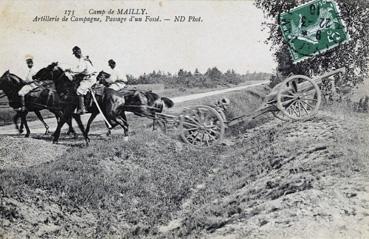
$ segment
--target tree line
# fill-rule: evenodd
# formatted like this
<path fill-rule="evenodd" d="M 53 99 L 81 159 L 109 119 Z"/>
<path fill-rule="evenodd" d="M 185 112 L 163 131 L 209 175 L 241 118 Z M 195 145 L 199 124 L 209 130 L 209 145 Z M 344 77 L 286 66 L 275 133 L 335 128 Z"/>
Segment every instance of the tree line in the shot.
<path fill-rule="evenodd" d="M 193 72 L 181 69 L 175 74 L 167 73 L 160 71 L 154 71 L 150 73 L 141 75 L 137 77 L 133 77 L 132 75 L 127 75 L 128 84 L 134 85 L 139 84 L 164 84 L 166 88 L 183 87 L 192 88 L 196 87 L 205 88 L 210 88 L 225 85 L 236 85 L 247 81 L 254 80 L 266 80 L 270 79 L 271 75 L 270 73 L 258 72 L 247 72 L 243 74 L 236 73 L 233 69 L 225 72 L 221 72 L 217 67 L 213 67 L 208 69 L 205 73 L 202 73 L 197 69 Z"/>

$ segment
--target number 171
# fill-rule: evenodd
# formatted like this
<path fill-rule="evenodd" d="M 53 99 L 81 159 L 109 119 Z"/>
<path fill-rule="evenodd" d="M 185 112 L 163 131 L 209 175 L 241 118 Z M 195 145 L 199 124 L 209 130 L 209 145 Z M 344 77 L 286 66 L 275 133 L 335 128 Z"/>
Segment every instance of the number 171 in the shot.
<path fill-rule="evenodd" d="M 69 16 L 73 16 L 74 14 L 74 10 L 65 10 L 64 13 L 64 15 Z"/>

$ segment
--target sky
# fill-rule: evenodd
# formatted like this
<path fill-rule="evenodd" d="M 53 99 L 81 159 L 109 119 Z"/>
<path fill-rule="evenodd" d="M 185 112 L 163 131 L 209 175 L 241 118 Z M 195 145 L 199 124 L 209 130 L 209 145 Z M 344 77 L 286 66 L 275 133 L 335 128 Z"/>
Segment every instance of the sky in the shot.
<path fill-rule="evenodd" d="M 160 70 L 167 72 L 175 73 L 182 69 L 194 71 L 197 67 L 202 73 L 210 67 L 216 66 L 221 70 L 233 69 L 240 73 L 257 71 L 272 72 L 276 64 L 268 47 L 264 42 L 267 37 L 267 32 L 262 30 L 261 24 L 264 20 L 262 12 L 254 6 L 252 1 L 177 1 L 159 0 L 141 1 L 120 1 L 114 0 L 92 1 L 75 1 L 69 0 L 55 1 L 37 0 L 39 1 L 1 0 L 0 5 L 0 74 L 8 69 L 12 72 L 22 77 L 26 74 L 25 56 L 30 53 L 34 58 L 35 68 L 39 69 L 55 61 L 66 67 L 72 66 L 75 60 L 71 49 L 76 45 L 80 46 L 84 55 L 88 55 L 93 62 L 97 70 L 106 69 L 108 59 L 114 59 L 117 63 L 117 68 L 122 72 L 136 76 L 140 74 Z M 65 10 L 74 10 L 77 17 L 92 16 L 87 13 L 91 10 L 114 10 L 124 8 L 145 8 L 148 16 L 157 16 L 172 19 L 170 22 L 148 23 L 111 23 L 51 22 L 35 22 L 31 21 L 37 16 L 63 17 Z M 174 16 L 201 16 L 203 22 L 197 23 L 187 22 L 183 23 L 173 22 Z"/>

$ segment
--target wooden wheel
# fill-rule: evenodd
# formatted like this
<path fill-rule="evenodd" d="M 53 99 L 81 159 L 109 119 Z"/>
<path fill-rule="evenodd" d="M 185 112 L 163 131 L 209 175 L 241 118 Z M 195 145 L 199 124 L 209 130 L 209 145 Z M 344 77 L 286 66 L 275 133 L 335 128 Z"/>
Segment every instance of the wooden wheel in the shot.
<path fill-rule="evenodd" d="M 181 129 L 181 136 L 184 142 L 191 144 L 198 147 L 208 147 L 220 143 L 223 139 L 225 129 L 225 125 L 221 115 L 213 108 L 208 106 L 195 106 L 195 107 L 185 110 L 182 115 L 181 124 L 180 131 Z"/>
<path fill-rule="evenodd" d="M 277 107 L 284 115 L 290 119 L 295 120 L 306 120 L 314 116 L 317 112 L 319 108 L 321 101 L 321 92 L 316 82 L 308 77 L 303 75 L 297 75 L 288 78 L 280 84 L 282 84 L 277 95 Z"/>

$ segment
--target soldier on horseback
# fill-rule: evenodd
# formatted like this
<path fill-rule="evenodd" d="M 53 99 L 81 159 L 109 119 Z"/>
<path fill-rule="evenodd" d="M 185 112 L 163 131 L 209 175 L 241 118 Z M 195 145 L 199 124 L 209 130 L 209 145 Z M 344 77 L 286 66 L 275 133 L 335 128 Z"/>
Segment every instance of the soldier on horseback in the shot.
<path fill-rule="evenodd" d="M 21 98 L 21 111 L 25 111 L 26 110 L 25 105 L 25 97 L 29 92 L 38 87 L 35 83 L 33 79 L 33 77 L 36 73 L 36 72 L 33 67 L 33 57 L 29 55 L 27 55 L 26 58 L 26 62 L 28 67 L 28 71 L 24 81 L 25 81 L 26 85 L 25 85 L 19 90 L 18 94 Z"/>
<path fill-rule="evenodd" d="M 78 61 L 76 66 L 72 69 L 67 69 L 65 70 L 67 74 L 66 74 L 70 80 L 81 79 L 79 86 L 77 89 L 77 94 L 79 97 L 79 108 L 77 112 L 77 114 L 81 114 L 86 113 L 84 102 L 84 95 L 86 95 L 89 90 L 96 82 L 96 78 L 95 76 L 96 72 L 89 58 L 82 55 L 81 49 L 77 46 L 75 46 L 72 50 L 73 54 L 77 59 Z"/>
<path fill-rule="evenodd" d="M 111 58 L 108 62 L 108 64 L 110 67 L 109 71 L 107 73 L 111 76 L 107 78 L 106 77 L 105 81 L 108 85 L 108 87 L 117 91 L 121 90 L 122 89 L 126 86 L 125 82 L 127 82 L 126 76 L 125 75 L 121 75 L 116 69 L 116 62 L 112 59 Z"/>

